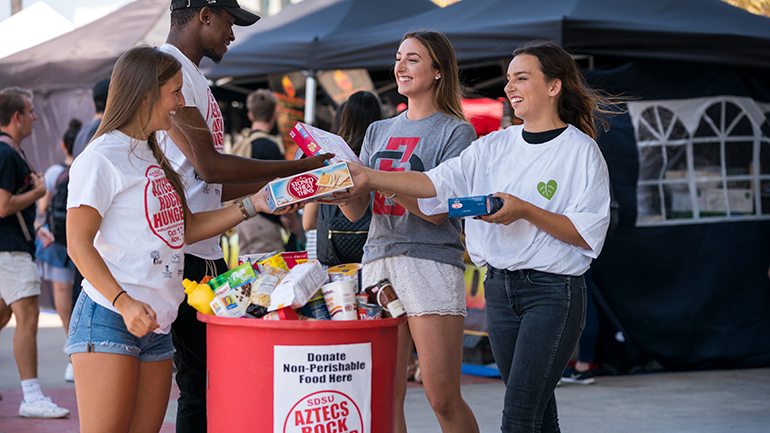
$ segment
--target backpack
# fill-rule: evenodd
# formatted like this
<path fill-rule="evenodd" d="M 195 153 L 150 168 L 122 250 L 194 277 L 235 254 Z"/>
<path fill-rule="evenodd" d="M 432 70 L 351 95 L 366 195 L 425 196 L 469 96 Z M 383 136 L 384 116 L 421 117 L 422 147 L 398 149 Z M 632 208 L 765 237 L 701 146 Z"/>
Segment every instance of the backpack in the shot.
<path fill-rule="evenodd" d="M 57 177 L 49 205 L 47 215 L 47 221 L 49 229 L 53 234 L 55 238 L 55 242 L 67 246 L 66 234 L 67 198 L 68 193 L 69 171 L 70 167 L 65 164 L 61 164 L 64 168 L 61 174 Z"/>
<path fill-rule="evenodd" d="M 275 142 L 282 154 L 285 154 L 285 148 L 280 136 L 274 136 L 262 131 L 251 131 L 247 127 L 241 131 L 239 136 L 233 144 L 229 153 L 230 154 L 247 158 L 252 158 L 252 142 L 261 138 L 265 138 Z"/>

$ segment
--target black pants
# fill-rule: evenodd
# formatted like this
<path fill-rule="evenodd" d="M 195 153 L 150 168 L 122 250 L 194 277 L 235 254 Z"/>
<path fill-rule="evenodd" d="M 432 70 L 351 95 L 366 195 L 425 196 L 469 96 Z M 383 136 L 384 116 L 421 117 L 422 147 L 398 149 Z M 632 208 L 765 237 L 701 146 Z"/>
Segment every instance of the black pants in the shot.
<path fill-rule="evenodd" d="M 177 370 L 176 381 L 180 391 L 177 408 L 176 433 L 207 432 L 206 391 L 206 324 L 199 321 L 196 316 L 197 311 L 187 303 L 186 299 L 180 306 L 177 318 L 172 325 L 172 338 L 175 349 L 174 362 Z M 184 278 L 199 282 L 206 276 L 207 260 L 191 255 L 185 254 Z M 227 263 L 222 259 L 214 261 L 209 261 L 215 268 L 216 272 L 209 272 L 209 276 L 215 276 L 228 271 Z"/>

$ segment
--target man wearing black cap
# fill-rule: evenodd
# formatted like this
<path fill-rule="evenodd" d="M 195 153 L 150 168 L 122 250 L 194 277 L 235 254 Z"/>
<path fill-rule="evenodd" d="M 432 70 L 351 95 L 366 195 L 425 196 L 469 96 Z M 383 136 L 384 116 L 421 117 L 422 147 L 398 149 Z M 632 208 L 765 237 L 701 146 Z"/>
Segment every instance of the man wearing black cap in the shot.
<path fill-rule="evenodd" d="M 260 17 L 239 7 L 237 0 L 173 0 L 171 4 L 171 27 L 166 43 L 159 49 L 177 58 L 182 65 L 183 83 L 182 91 L 186 106 L 176 110 L 172 127 L 167 134 L 159 133 L 159 140 L 167 157 L 182 176 L 186 186 L 187 204 L 192 212 L 209 211 L 220 207 L 222 201 L 236 199 L 258 191 L 266 181 L 298 173 L 323 166 L 327 157 L 314 157 L 296 161 L 266 161 L 223 154 L 224 126 L 222 114 L 199 67 L 203 56 L 219 63 L 234 38 L 232 25 L 247 26 L 256 22 Z M 172 327 L 172 335 L 175 348 L 174 361 L 177 368 L 176 380 L 180 391 L 178 402 L 176 432 L 205 432 L 207 427 L 206 410 L 206 325 L 197 320 L 195 310 L 184 302 Z M 228 270 L 217 237 L 184 247 L 184 278 L 199 282 L 206 276 L 215 276 Z M 252 206 L 248 215 L 255 216 L 255 212 Z"/>
<path fill-rule="evenodd" d="M 106 78 L 97 82 L 92 89 L 92 94 L 95 111 L 96 112 L 91 122 L 90 122 L 78 132 L 73 147 L 73 157 L 77 157 L 85 148 L 95 133 L 99 126 L 105 110 L 110 79 Z"/>

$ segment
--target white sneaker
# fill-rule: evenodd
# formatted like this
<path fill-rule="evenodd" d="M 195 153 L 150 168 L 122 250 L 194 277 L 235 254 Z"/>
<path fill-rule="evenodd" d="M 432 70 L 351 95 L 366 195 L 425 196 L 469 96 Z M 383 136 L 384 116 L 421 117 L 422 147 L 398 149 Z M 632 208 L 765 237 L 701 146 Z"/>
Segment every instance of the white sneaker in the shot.
<path fill-rule="evenodd" d="M 68 382 L 74 382 L 74 377 L 73 368 L 71 363 L 68 363 L 68 364 L 65 370 L 64 380 Z"/>
<path fill-rule="evenodd" d="M 70 415 L 70 411 L 68 409 L 60 407 L 52 402 L 50 397 L 42 397 L 35 401 L 36 402 L 29 403 L 22 401 L 19 410 L 19 415 L 23 417 L 34 418 L 62 418 Z"/>

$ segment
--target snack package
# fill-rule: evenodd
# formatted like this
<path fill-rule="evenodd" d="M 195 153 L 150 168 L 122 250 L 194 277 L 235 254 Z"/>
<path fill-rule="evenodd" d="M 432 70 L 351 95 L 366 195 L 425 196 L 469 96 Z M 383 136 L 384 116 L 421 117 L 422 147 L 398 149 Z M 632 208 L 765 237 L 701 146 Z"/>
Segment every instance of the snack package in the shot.
<path fill-rule="evenodd" d="M 215 297 L 209 304 L 214 313 L 218 316 L 225 317 L 243 317 L 250 302 L 252 283 L 257 279 L 251 264 L 245 263 L 210 280 L 208 284 L 214 292 Z"/>
<path fill-rule="evenodd" d="M 267 266 L 264 272 L 260 273 L 252 284 L 252 288 L 250 296 L 250 304 L 263 306 L 264 307 L 269 307 L 271 300 L 271 295 L 277 285 L 288 273 L 282 269 Z"/>
<path fill-rule="evenodd" d="M 216 316 L 238 318 L 243 317 L 246 313 L 249 303 L 248 296 L 244 296 L 239 290 L 231 290 L 229 291 L 217 296 L 211 301 L 210 306 Z"/>
<path fill-rule="evenodd" d="M 290 271 L 296 264 L 306 263 L 308 260 L 308 251 L 299 251 L 297 252 L 282 252 L 281 255 Z"/>
<path fill-rule="evenodd" d="M 351 263 L 349 264 L 343 264 L 334 266 L 327 269 L 327 273 L 331 282 L 343 281 L 347 281 L 349 280 L 354 282 L 354 289 L 355 293 L 360 292 L 361 286 L 362 273 L 363 265 L 359 263 Z"/>
<path fill-rule="evenodd" d="M 327 308 L 325 300 L 321 289 L 319 290 L 300 310 L 304 316 L 311 317 L 317 320 L 331 320 L 331 317 Z"/>
<path fill-rule="evenodd" d="M 448 199 L 448 217 L 461 217 L 487 215 L 495 213 L 502 208 L 504 201 L 498 197 L 490 195 L 485 196 L 478 196 L 459 198 L 452 198 Z"/>
<path fill-rule="evenodd" d="M 208 284 L 217 296 L 232 289 L 240 288 L 254 281 L 256 277 L 254 270 L 250 264 L 242 264 L 210 280 Z M 249 292 L 244 294 L 248 298 L 250 291 L 250 285 L 248 286 Z"/>
<path fill-rule="evenodd" d="M 327 275 L 324 271 L 322 265 L 317 261 L 312 261 L 295 266 L 278 284 L 271 295 L 268 311 L 273 311 L 290 306 L 293 308 L 298 309 L 305 305 L 308 301 L 320 288 L 327 280 Z"/>
<path fill-rule="evenodd" d="M 334 134 L 301 122 L 298 122 L 288 134 L 302 150 L 305 155 L 312 156 L 322 153 L 332 153 L 336 156 L 328 161 L 333 164 L 345 161 L 363 164 L 360 160 L 341 136 Z"/>
<path fill-rule="evenodd" d="M 275 180 L 269 183 L 265 189 L 265 198 L 271 212 L 283 207 L 296 203 L 314 201 L 327 197 L 336 192 L 341 192 L 354 185 L 346 162 L 336 164 L 320 168 L 292 176 Z"/>
<path fill-rule="evenodd" d="M 262 320 L 299 320 L 297 313 L 293 309 L 289 307 L 285 307 L 278 310 L 267 313 L 266 315 L 262 317 Z"/>

